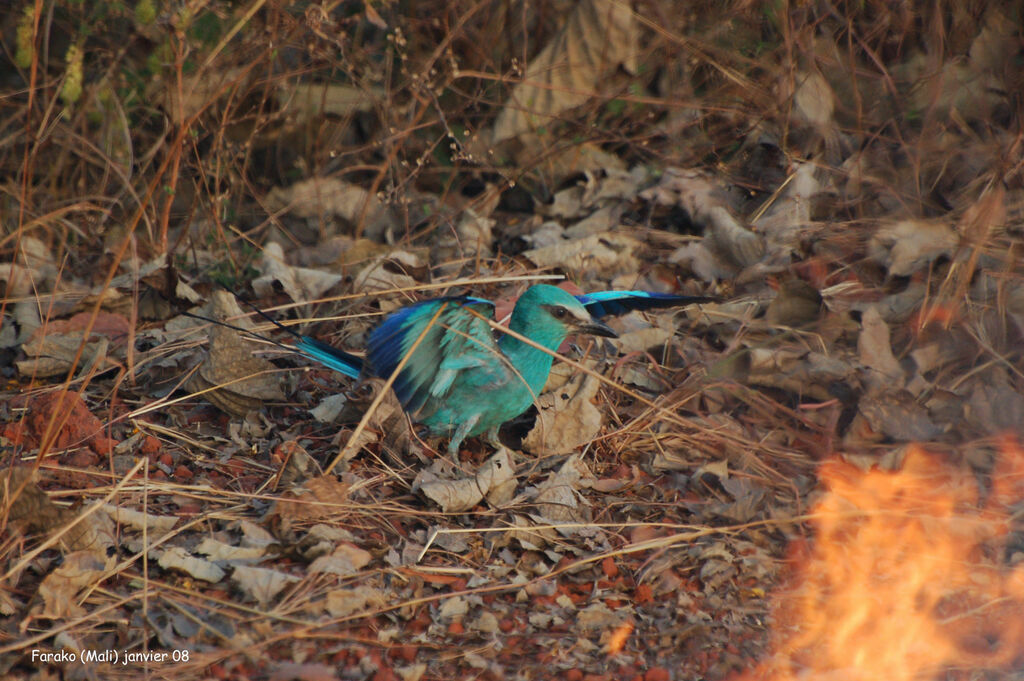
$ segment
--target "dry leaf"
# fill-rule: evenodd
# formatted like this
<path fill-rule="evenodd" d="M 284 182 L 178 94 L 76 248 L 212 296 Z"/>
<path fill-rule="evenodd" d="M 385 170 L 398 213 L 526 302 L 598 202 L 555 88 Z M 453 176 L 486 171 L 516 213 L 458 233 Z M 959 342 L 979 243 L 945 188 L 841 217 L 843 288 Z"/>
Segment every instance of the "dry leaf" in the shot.
<path fill-rule="evenodd" d="M 507 497 L 510 484 L 514 487 L 514 467 L 508 449 L 502 448 L 484 463 L 473 478 L 463 478 L 455 480 L 443 479 L 430 470 L 422 470 L 416 477 L 413 484 L 413 492 L 418 491 L 436 503 L 446 512 L 460 512 L 471 509 L 487 496 L 494 492 L 503 500 Z"/>
<path fill-rule="evenodd" d="M 885 321 L 891 323 L 898 323 L 906 321 L 920 309 L 928 293 L 928 286 L 923 282 L 911 281 L 907 287 L 903 290 L 885 297 L 875 305 Z"/>
<path fill-rule="evenodd" d="M 402 681 L 421 681 L 428 667 L 426 663 L 420 662 L 412 665 L 396 667 L 395 669 L 396 673 L 400 676 Z"/>
<path fill-rule="evenodd" d="M 103 557 L 108 548 L 115 546 L 115 529 L 109 518 L 92 513 L 63 532 L 63 528 L 70 525 L 82 514 L 87 513 L 90 507 L 79 509 L 70 509 L 58 506 L 51 501 L 48 495 L 39 488 L 32 479 L 32 469 L 28 467 L 9 468 L 9 474 L 3 477 L 3 508 L 11 522 L 22 526 L 26 531 L 50 534 L 61 531 L 60 546 L 65 551 L 87 551 Z M 16 497 L 10 498 L 19 488 L 23 488 Z"/>
<path fill-rule="evenodd" d="M 1000 433 L 1015 432 L 1020 436 L 1024 431 L 1024 399 L 1019 392 L 1008 380 L 1003 372 L 997 371 L 994 376 L 990 375 L 987 380 L 978 380 L 971 391 L 964 419 L 983 437 L 993 436 Z"/>
<path fill-rule="evenodd" d="M 538 212 L 546 217 L 560 219 L 571 219 L 579 217 L 583 211 L 583 201 L 586 189 L 578 184 L 555 192 L 550 203 L 538 208 Z"/>
<path fill-rule="evenodd" d="M 172 547 L 163 552 L 158 561 L 158 565 L 165 570 L 179 570 L 197 579 L 212 583 L 219 582 L 225 576 L 225 571 L 213 562 L 195 557 L 182 547 Z"/>
<path fill-rule="evenodd" d="M 10 314 L 4 313 L 0 319 L 0 349 L 11 349 L 20 346 L 34 334 L 41 324 L 38 308 L 34 302 L 24 299 L 10 305 Z M 4 267 L 0 265 L 0 271 Z"/>
<path fill-rule="evenodd" d="M 855 382 L 856 371 L 852 366 L 834 356 L 792 348 L 784 347 L 773 350 L 761 347 L 748 349 L 749 371 L 747 384 L 776 388 L 822 402 L 834 399 L 831 388 L 834 384 Z M 748 359 L 740 355 L 733 369 L 742 371 Z"/>
<path fill-rule="evenodd" d="M 9 617 L 24 610 L 25 604 L 21 601 L 12 597 L 9 593 L 4 592 L 0 592 L 0 616 Z"/>
<path fill-rule="evenodd" d="M 314 574 L 319 573 L 333 574 L 345 577 L 355 574 L 372 561 L 372 555 L 367 551 L 348 542 L 341 542 L 331 554 L 318 557 L 309 565 L 309 572 Z"/>
<path fill-rule="evenodd" d="M 765 245 L 762 238 L 741 224 L 725 206 L 716 206 L 710 208 L 706 214 L 708 230 L 706 234 L 708 245 L 716 254 L 741 267 L 749 267 L 760 261 L 765 255 Z"/>
<path fill-rule="evenodd" d="M 102 557 L 116 545 L 116 539 L 119 535 L 111 519 L 107 515 L 94 512 L 89 514 L 83 519 L 76 523 L 61 535 L 60 544 L 65 551 L 91 551 Z M 98 501 L 82 509 L 64 511 L 65 522 L 70 525 L 78 516 L 86 514 Z"/>
<path fill-rule="evenodd" d="M 360 271 L 353 282 L 353 290 L 364 292 L 368 292 L 384 290 L 413 288 L 419 283 L 414 275 L 424 269 L 420 259 L 415 253 L 399 250 L 390 252 L 386 255 L 378 258 Z"/>
<path fill-rule="evenodd" d="M 575 272 L 586 273 L 589 277 L 609 279 L 617 275 L 639 270 L 639 261 L 636 254 L 642 246 L 641 241 L 620 232 L 605 232 L 580 239 L 567 241 L 551 246 L 525 251 L 522 255 L 539 267 L 558 267 Z"/>
<path fill-rule="evenodd" d="M 24 523 L 30 531 L 49 531 L 63 523 L 64 509 L 54 504 L 46 493 L 39 488 L 35 481 L 35 470 L 30 466 L 10 467 L 0 478 L 3 490 L 2 507 L 11 522 Z"/>
<path fill-rule="evenodd" d="M 350 589 L 335 589 L 327 593 L 324 606 L 325 611 L 333 617 L 342 618 L 358 613 L 380 609 L 386 606 L 389 600 L 384 592 L 376 588 L 365 585 Z"/>
<path fill-rule="evenodd" d="M 516 528 L 506 533 L 506 537 L 517 542 L 525 549 L 529 551 L 539 551 L 549 544 L 557 540 L 558 536 L 554 528 L 546 527 L 550 522 L 538 516 L 536 522 L 518 514 L 512 514 L 510 525 Z"/>
<path fill-rule="evenodd" d="M 499 507 L 510 502 L 513 498 L 516 487 L 515 468 L 508 449 L 502 448 L 486 461 L 477 472 L 476 478 L 478 486 L 486 489 L 485 496 L 487 500 L 492 506 Z"/>
<path fill-rule="evenodd" d="M 244 564 L 258 562 L 268 555 L 267 546 L 246 547 L 230 545 L 219 541 L 211 537 L 204 537 L 202 541 L 195 547 L 194 552 L 206 556 L 213 561 Z"/>
<path fill-rule="evenodd" d="M 938 258 L 951 256 L 960 241 L 953 229 L 945 221 L 905 220 L 879 229 L 872 238 L 869 244 L 869 254 L 874 261 L 885 267 L 891 276 L 908 276 L 927 266 Z"/>
<path fill-rule="evenodd" d="M 601 171 L 625 172 L 627 168 L 626 162 L 592 142 L 575 143 L 571 145 L 550 145 L 546 143 L 546 137 L 526 132 L 519 137 L 523 145 L 512 153 L 512 162 L 517 165 L 534 167 L 546 178 L 548 183 L 557 185 L 566 178 L 582 173 Z M 537 147 L 545 149 L 545 155 L 539 159 L 535 156 Z"/>
<path fill-rule="evenodd" d="M 32 295 L 33 288 L 38 282 L 41 286 L 44 282 L 44 275 L 37 270 L 23 266 L 13 262 L 0 263 L 0 280 L 6 287 L 6 295 L 12 298 L 22 298 Z"/>
<path fill-rule="evenodd" d="M 613 168 L 603 169 L 600 173 L 590 172 L 585 173 L 586 181 L 584 185 L 583 205 L 589 207 L 600 207 L 622 209 L 622 202 L 630 202 L 635 200 L 642 186 L 649 184 L 652 177 L 651 169 L 642 165 L 638 165 L 628 170 L 621 170 Z"/>
<path fill-rule="evenodd" d="M 424 462 L 422 447 L 416 437 L 409 419 L 393 391 L 389 389 L 374 411 L 361 435 L 362 441 L 354 445 L 345 438 L 343 450 L 350 459 L 369 444 L 381 440 L 383 449 L 395 463 L 406 463 L 411 455 Z M 362 380 L 344 395 L 344 409 L 334 418 L 354 422 L 360 420 L 383 389 L 386 380 L 374 377 Z"/>
<path fill-rule="evenodd" d="M 800 253 L 800 240 L 806 238 L 811 218 L 813 204 L 822 191 L 822 187 L 815 175 L 817 163 L 805 162 L 797 165 L 778 195 L 761 217 L 754 222 L 754 227 L 763 234 L 770 252 L 788 260 L 791 253 Z"/>
<path fill-rule="evenodd" d="M 615 629 L 629 616 L 624 607 L 612 612 L 604 602 L 596 602 L 577 612 L 575 623 L 578 629 L 585 631 L 609 631 Z"/>
<path fill-rule="evenodd" d="M 346 117 L 362 112 L 372 112 L 379 103 L 386 100 L 388 94 L 380 88 L 366 88 L 343 84 L 289 82 L 283 81 L 275 94 L 282 111 L 294 116 L 297 123 L 328 115 Z"/>
<path fill-rule="evenodd" d="M 539 515 L 545 519 L 554 523 L 565 522 L 590 522 L 589 508 L 581 506 L 578 490 L 593 481 L 594 477 L 590 470 L 578 455 L 572 455 L 562 466 L 557 473 L 551 476 L 540 485 L 534 501 Z"/>
<path fill-rule="evenodd" d="M 561 112 L 584 103 L 592 96 L 600 93 L 600 85 L 605 76 L 620 65 L 635 73 L 638 31 L 630 4 L 609 0 L 582 0 L 567 18 L 565 27 L 531 62 L 526 71 L 523 82 L 517 85 L 495 122 L 491 139 L 493 144 L 550 125 Z"/>
<path fill-rule="evenodd" d="M 625 327 L 632 326 L 631 330 L 619 333 L 619 338 L 611 341 L 616 347 L 621 355 L 626 355 L 634 353 L 642 353 L 663 347 L 675 336 L 675 330 L 668 322 L 663 326 L 655 326 L 645 321 L 635 325 L 630 318 L 642 320 L 639 314 L 635 313 L 618 320 L 616 330 L 619 331 L 619 327 Z"/>
<path fill-rule="evenodd" d="M 286 188 L 274 188 L 268 193 L 266 201 L 269 208 L 274 211 L 287 211 L 297 216 L 312 219 L 339 218 L 356 227 L 362 224 L 362 229 L 357 232 L 375 241 L 382 241 L 391 224 L 392 220 L 385 206 L 365 188 L 334 178 L 323 178 L 315 177 L 294 184 Z"/>
<path fill-rule="evenodd" d="M 622 212 L 622 205 L 613 206 L 609 205 L 599 208 L 565 230 L 565 235 L 571 239 L 576 239 L 613 230 L 619 225 Z"/>
<path fill-rule="evenodd" d="M 276 241 L 265 244 L 260 270 L 262 275 L 252 281 L 253 290 L 260 296 L 271 296 L 274 291 L 274 283 L 278 282 L 287 294 L 296 302 L 304 302 L 317 299 L 342 279 L 341 275 L 308 268 L 290 266 L 286 263 L 282 247 Z"/>
<path fill-rule="evenodd" d="M 274 455 L 276 460 L 284 459 L 284 464 L 276 482 L 275 489 L 288 489 L 296 486 L 312 478 L 322 476 L 322 471 L 317 461 L 295 440 L 289 440 L 281 443 L 275 450 Z"/>
<path fill-rule="evenodd" d="M 85 343 L 82 348 L 83 332 L 73 332 L 65 334 L 48 332 L 45 336 L 39 336 L 38 332 L 47 327 L 38 327 L 35 338 L 28 341 L 21 347 L 30 359 L 15 362 L 19 374 L 25 377 L 47 378 L 57 376 L 65 376 L 73 366 L 73 362 L 78 359 L 76 375 L 81 376 L 90 372 L 94 366 L 99 372 L 116 365 L 116 361 L 107 358 L 109 340 L 105 338 Z"/>
<path fill-rule="evenodd" d="M 858 412 L 849 429 L 854 439 L 859 438 L 869 441 L 880 440 L 882 435 L 898 442 L 928 442 L 941 436 L 944 430 L 932 421 L 926 408 L 920 404 L 908 393 L 904 391 L 873 396 L 865 394 L 858 404 Z M 865 431 L 865 424 L 869 430 Z"/>
<path fill-rule="evenodd" d="M 326 475 L 308 480 L 300 487 L 287 490 L 275 504 L 269 515 L 275 516 L 287 525 L 295 522 L 320 520 L 339 517 L 343 513 L 348 502 L 350 484 L 340 481 L 332 475 Z"/>
<path fill-rule="evenodd" d="M 238 331 L 220 326 L 212 326 L 210 332 L 210 346 L 208 355 L 190 381 L 191 388 L 195 391 L 218 387 L 204 394 L 209 401 L 228 413 L 241 416 L 260 408 L 264 401 L 281 401 L 285 397 L 278 369 L 270 361 L 254 355 L 252 341 L 244 338 Z M 223 291 L 213 293 L 213 318 L 222 320 L 241 316 L 241 311 L 231 294 Z M 236 326 L 245 326 L 246 322 L 233 321 Z"/>
<path fill-rule="evenodd" d="M 862 330 L 858 337 L 858 352 L 861 363 L 873 370 L 868 379 L 869 383 L 875 386 L 880 390 L 901 387 L 904 381 L 903 372 L 891 349 L 889 328 L 876 307 L 872 305 L 862 313 Z"/>
<path fill-rule="evenodd" d="M 0 262 L 0 282 L 4 296 L 14 308 L 14 316 L 22 326 L 17 334 L 10 331 L 12 338 L 5 343 L 6 347 L 12 347 L 25 341 L 39 325 L 39 305 L 34 299 L 37 292 L 54 290 L 56 271 L 50 251 L 40 240 L 32 236 L 26 234 L 19 237 L 20 249 L 16 258 L 17 262 Z M 3 323 L 4 330 L 10 328 L 7 323 Z"/>
<path fill-rule="evenodd" d="M 825 159 L 830 163 L 835 164 L 841 161 L 840 132 L 835 120 L 836 96 L 828 81 L 817 68 L 798 71 L 794 76 L 796 89 L 792 99 L 792 122 L 795 128 L 806 127 L 810 133 L 806 142 L 801 145 L 805 156 L 815 153 L 824 143 Z"/>
<path fill-rule="evenodd" d="M 797 84 L 793 98 L 794 112 L 797 117 L 817 128 L 826 129 L 834 126 L 835 95 L 824 76 L 818 70 L 798 71 L 794 77 Z"/>
<path fill-rule="evenodd" d="M 300 581 L 298 577 L 274 570 L 248 566 L 235 566 L 232 575 L 232 581 L 236 583 L 239 589 L 255 600 L 261 607 L 265 606 L 284 589 L 290 585 Z"/>
<path fill-rule="evenodd" d="M 440 232 L 431 253 L 431 261 L 435 263 L 445 263 L 441 271 L 446 269 L 453 273 L 457 272 L 466 265 L 473 266 L 478 258 L 491 256 L 491 247 L 493 240 L 492 230 L 497 220 L 477 214 L 472 208 L 467 207 L 455 227 L 454 233 L 450 230 L 444 230 Z"/>
<path fill-rule="evenodd" d="M 438 618 L 442 621 L 461 621 L 469 611 L 469 604 L 466 599 L 461 596 L 453 596 L 444 599 L 438 611 Z"/>
<path fill-rule="evenodd" d="M 500 623 L 496 616 L 491 611 L 482 611 L 477 617 L 466 623 L 468 630 L 494 636 L 500 635 Z"/>
<path fill-rule="evenodd" d="M 720 484 L 733 498 L 733 502 L 713 503 L 709 504 L 706 512 L 726 519 L 734 523 L 744 523 L 749 522 L 764 513 L 765 506 L 764 501 L 769 491 L 750 478 L 741 477 L 720 478 Z"/>
<path fill-rule="evenodd" d="M 121 526 L 126 526 L 139 531 L 144 531 L 153 539 L 158 539 L 171 530 L 180 519 L 175 516 L 162 516 L 146 513 L 132 509 L 113 506 L 106 503 L 101 509 L 116 523 Z"/>
<path fill-rule="evenodd" d="M 729 206 L 727 190 L 708 177 L 707 173 L 701 170 L 668 168 L 659 184 L 641 193 L 641 198 L 665 205 L 678 205 L 686 211 L 694 222 L 704 226 L 707 238 L 702 246 L 690 245 L 681 249 L 670 258 L 671 262 L 693 261 L 692 267 L 705 278 L 711 279 L 732 273 L 736 267 L 748 267 L 763 259 L 765 252 L 764 239 L 740 223 L 733 215 Z"/>
<path fill-rule="evenodd" d="M 38 617 L 60 620 L 73 619 L 85 615 L 85 610 L 76 603 L 76 597 L 81 590 L 95 584 L 113 564 L 113 559 L 100 555 L 93 551 L 77 551 L 65 555 L 62 564 L 43 579 L 39 586 L 38 594 L 42 600 L 42 606 L 33 614 Z"/>
<path fill-rule="evenodd" d="M 690 242 L 680 247 L 668 257 L 667 262 L 681 267 L 693 272 L 696 278 L 705 281 L 715 281 L 729 278 L 735 274 L 737 269 L 735 264 L 722 257 L 712 249 L 703 240 Z"/>
<path fill-rule="evenodd" d="M 556 390 L 542 394 L 537 400 L 538 416 L 534 427 L 521 443 L 524 449 L 533 453 L 547 455 L 571 453 L 579 446 L 592 440 L 601 432 L 601 411 L 593 404 L 601 381 L 589 374 L 581 373 L 575 375 L 568 383 Z"/>

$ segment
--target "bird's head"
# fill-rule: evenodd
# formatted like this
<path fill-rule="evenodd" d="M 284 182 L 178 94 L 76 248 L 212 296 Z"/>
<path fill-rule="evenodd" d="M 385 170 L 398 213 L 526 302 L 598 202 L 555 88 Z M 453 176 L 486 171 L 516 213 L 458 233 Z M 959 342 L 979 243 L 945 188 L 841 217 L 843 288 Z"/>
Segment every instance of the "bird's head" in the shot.
<path fill-rule="evenodd" d="M 591 315 L 584 306 L 574 296 L 562 289 L 555 286 L 540 284 L 530 288 L 520 297 L 513 312 L 510 325 L 512 329 L 554 349 L 563 342 L 567 335 L 577 333 L 614 338 L 618 335 L 608 326 Z"/>

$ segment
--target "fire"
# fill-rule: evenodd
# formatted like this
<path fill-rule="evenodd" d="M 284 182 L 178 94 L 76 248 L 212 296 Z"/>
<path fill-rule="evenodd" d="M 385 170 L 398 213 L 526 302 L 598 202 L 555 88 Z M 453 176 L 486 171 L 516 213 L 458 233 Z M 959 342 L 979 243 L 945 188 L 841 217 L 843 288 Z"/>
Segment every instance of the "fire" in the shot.
<path fill-rule="evenodd" d="M 825 492 L 812 511 L 813 545 L 793 547 L 793 582 L 778 598 L 775 611 L 775 654 L 745 679 L 841 679 L 845 681 L 920 681 L 944 674 L 965 678 L 963 672 L 1007 670 L 1024 668 L 1024 560 L 1013 567 L 1007 551 L 1013 507 L 1024 503 L 1024 449 L 1006 442 L 987 489 L 966 469 L 956 468 L 919 448 L 910 449 L 899 472 L 865 472 L 843 463 L 828 463 L 820 470 Z"/>

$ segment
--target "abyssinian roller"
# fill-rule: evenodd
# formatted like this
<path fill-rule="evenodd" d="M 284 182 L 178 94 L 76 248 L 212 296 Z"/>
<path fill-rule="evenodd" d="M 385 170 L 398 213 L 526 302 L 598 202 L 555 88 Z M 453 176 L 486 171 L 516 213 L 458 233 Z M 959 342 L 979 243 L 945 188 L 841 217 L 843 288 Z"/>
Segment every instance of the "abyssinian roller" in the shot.
<path fill-rule="evenodd" d="M 546 384 L 554 356 L 507 333 L 495 334 L 489 321 L 494 319 L 495 304 L 488 300 L 466 296 L 451 296 L 422 301 L 403 307 L 388 315 L 368 336 L 364 358 L 293 331 L 262 315 L 297 338 L 292 350 L 352 378 L 375 376 L 386 379 L 397 371 L 393 384 L 395 395 L 415 422 L 425 425 L 432 435 L 449 437 L 448 454 L 455 457 L 464 439 L 484 433 L 496 445 L 499 426 L 527 410 Z M 631 291 L 611 291 L 574 295 L 553 285 L 538 284 L 529 288 L 516 302 L 509 324 L 511 330 L 553 353 L 573 333 L 616 338 L 615 332 L 600 319 L 605 316 L 640 310 L 687 305 L 714 300 L 706 297 Z"/>

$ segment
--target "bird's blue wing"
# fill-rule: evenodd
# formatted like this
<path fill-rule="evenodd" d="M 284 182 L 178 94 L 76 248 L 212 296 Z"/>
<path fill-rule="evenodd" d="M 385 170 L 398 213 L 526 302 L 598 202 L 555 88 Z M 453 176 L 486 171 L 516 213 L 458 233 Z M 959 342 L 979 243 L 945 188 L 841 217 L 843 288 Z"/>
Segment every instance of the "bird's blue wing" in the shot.
<path fill-rule="evenodd" d="M 693 303 L 712 302 L 715 298 L 700 296 L 687 296 L 672 294 L 638 291 L 604 291 L 576 296 L 577 300 L 596 318 L 627 313 L 629 311 L 688 305 Z"/>
<path fill-rule="evenodd" d="M 403 308 L 392 314 L 370 333 L 367 344 L 367 359 L 375 374 L 385 378 L 393 374 L 405 355 L 412 353 L 393 383 L 395 393 L 407 411 L 415 413 L 425 406 L 429 400 L 446 396 L 459 372 L 472 368 L 491 365 L 502 368 L 503 356 L 496 343 L 490 326 L 483 318 L 493 319 L 494 303 L 483 299 L 466 297 L 450 297 L 426 301 Z"/>

